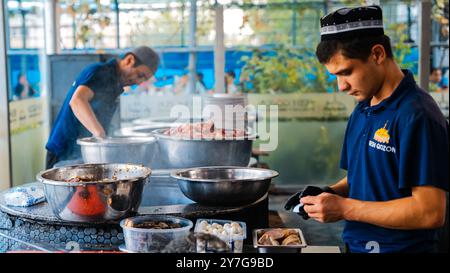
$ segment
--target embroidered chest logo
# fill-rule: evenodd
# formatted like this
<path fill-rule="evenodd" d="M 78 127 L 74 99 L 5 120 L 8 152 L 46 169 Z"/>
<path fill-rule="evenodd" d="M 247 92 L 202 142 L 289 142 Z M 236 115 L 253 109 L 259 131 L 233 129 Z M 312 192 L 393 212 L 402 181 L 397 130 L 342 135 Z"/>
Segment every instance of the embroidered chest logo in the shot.
<path fill-rule="evenodd" d="M 396 154 L 396 150 L 395 147 L 389 146 L 384 144 L 389 144 L 390 139 L 389 130 L 385 128 L 387 127 L 388 121 L 386 121 L 385 126 L 377 130 L 376 131 L 373 138 L 376 141 L 370 140 L 369 141 L 369 147 L 385 152 L 392 153 Z"/>
<path fill-rule="evenodd" d="M 379 141 L 377 142 L 388 144 L 390 139 L 390 136 L 387 129 L 386 128 L 387 124 L 387 120 L 383 128 L 378 129 L 375 133 L 373 138 L 375 139 L 373 140 Z"/>

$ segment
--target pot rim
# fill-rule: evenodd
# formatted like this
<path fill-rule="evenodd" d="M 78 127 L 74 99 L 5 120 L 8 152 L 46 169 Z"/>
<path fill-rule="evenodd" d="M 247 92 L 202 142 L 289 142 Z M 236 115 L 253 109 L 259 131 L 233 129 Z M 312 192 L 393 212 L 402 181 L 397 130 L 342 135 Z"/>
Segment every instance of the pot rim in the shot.
<path fill-rule="evenodd" d="M 145 145 L 154 143 L 157 141 L 155 137 L 150 135 L 148 136 L 123 136 L 109 137 L 102 139 L 101 138 L 101 142 L 95 142 L 100 139 L 96 137 L 88 137 L 77 139 L 77 144 L 81 146 L 97 146 L 95 147 L 104 146 L 112 146 L 135 145 Z M 118 140 L 121 139 L 126 139 L 131 141 L 129 142 L 122 142 L 120 141 L 114 142 L 114 140 Z"/>
<path fill-rule="evenodd" d="M 213 183 L 222 182 L 226 182 L 257 181 L 261 181 L 270 180 L 280 175 L 278 172 L 274 170 L 261 168 L 255 168 L 235 166 L 209 166 L 207 167 L 201 167 L 181 169 L 171 172 L 170 177 L 178 180 L 182 180 L 192 182 L 209 182 Z M 181 176 L 181 173 L 200 169 L 242 169 L 251 170 L 270 173 L 267 177 L 253 178 L 236 179 L 225 179 L 227 178 L 219 179 L 192 178 Z"/>
<path fill-rule="evenodd" d="M 90 163 L 88 164 L 79 164 L 61 167 L 57 167 L 50 169 L 41 171 L 36 175 L 36 179 L 44 184 L 54 185 L 61 186 L 71 186 L 69 187 L 97 184 L 109 184 L 121 182 L 130 183 L 136 182 L 148 179 L 152 173 L 151 169 L 142 165 L 134 164 L 126 164 L 104 163 Z M 73 169 L 81 167 L 100 166 L 102 165 L 108 165 L 129 166 L 143 168 L 146 174 L 139 176 L 133 177 L 125 179 L 114 179 L 97 181 L 75 182 L 69 182 L 58 180 L 49 179 L 43 177 L 44 174 L 59 169 Z"/>
<path fill-rule="evenodd" d="M 251 141 L 255 140 L 259 137 L 258 136 L 257 134 L 252 134 L 241 137 L 226 137 L 222 139 L 217 139 L 211 138 L 213 139 L 205 138 L 190 138 L 176 137 L 164 134 L 163 131 L 169 129 L 170 127 L 167 128 L 152 130 L 151 134 L 157 138 L 158 139 L 166 139 L 176 141 L 195 141 L 212 142 L 214 141 L 219 142 L 240 141 L 246 140 Z"/>
<path fill-rule="evenodd" d="M 189 219 L 177 216 L 158 214 L 148 214 L 146 215 L 141 215 L 125 218 L 121 220 L 119 224 L 124 230 L 137 232 L 156 233 L 171 233 L 183 231 L 189 231 L 195 224 Z M 127 220 L 130 221 L 139 220 L 139 219 L 152 221 L 169 221 L 174 222 L 175 219 L 180 222 L 182 221 L 187 223 L 187 225 L 179 228 L 162 229 L 146 228 L 128 227 L 124 225 Z"/>

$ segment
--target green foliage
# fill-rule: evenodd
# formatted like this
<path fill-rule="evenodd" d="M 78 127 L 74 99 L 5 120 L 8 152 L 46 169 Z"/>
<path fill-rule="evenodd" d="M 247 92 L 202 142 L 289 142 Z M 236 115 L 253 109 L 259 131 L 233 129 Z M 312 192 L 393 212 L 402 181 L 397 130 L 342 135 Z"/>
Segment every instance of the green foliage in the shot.
<path fill-rule="evenodd" d="M 240 59 L 244 64 L 241 74 L 241 79 L 246 83 L 250 82 L 253 86 L 253 90 L 249 90 L 244 88 L 243 92 L 270 93 L 316 92 L 325 92 L 334 85 L 328 81 L 326 72 L 324 66 L 319 63 L 311 50 L 292 48 L 282 45 L 278 45 L 273 50 L 275 55 L 271 56 L 268 51 L 265 55 L 260 49 L 255 49 L 251 57 L 244 56 Z"/>
<path fill-rule="evenodd" d="M 411 44 L 408 44 L 407 25 L 403 23 L 396 23 L 392 24 L 389 24 L 386 29 L 386 32 L 391 39 L 391 43 L 394 56 L 397 63 L 404 69 L 411 69 L 415 65 L 417 65 L 417 62 L 405 62 L 405 57 L 411 53 Z"/>
<path fill-rule="evenodd" d="M 103 6 L 100 0 L 94 0 L 95 8 L 91 8 L 89 1 L 79 1 L 69 0 L 67 4 L 67 11 L 71 16 L 77 28 L 76 31 L 76 41 L 80 43 L 85 48 L 89 46 L 95 47 L 101 45 L 104 35 L 104 29 L 111 24 L 111 20 L 108 15 L 111 11 L 109 6 Z"/>
<path fill-rule="evenodd" d="M 319 63 L 314 53 L 314 49 L 307 47 L 307 41 L 300 39 L 301 44 L 299 48 L 290 47 L 280 44 L 274 47 L 274 55 L 264 54 L 260 49 L 254 49 L 251 57 L 243 56 L 240 61 L 244 63 L 242 70 L 241 79 L 244 81 L 243 92 L 266 93 L 275 93 L 312 92 L 317 93 L 324 92 L 335 89 L 335 81 L 330 81 L 325 67 Z M 385 32 L 390 36 L 395 59 L 398 64 L 403 68 L 410 69 L 417 65 L 417 61 L 411 62 L 406 62 L 405 57 L 411 53 L 411 44 L 408 44 L 407 25 L 403 23 L 396 23 L 388 25 Z M 250 82 L 253 87 L 250 91 L 245 82 Z"/>

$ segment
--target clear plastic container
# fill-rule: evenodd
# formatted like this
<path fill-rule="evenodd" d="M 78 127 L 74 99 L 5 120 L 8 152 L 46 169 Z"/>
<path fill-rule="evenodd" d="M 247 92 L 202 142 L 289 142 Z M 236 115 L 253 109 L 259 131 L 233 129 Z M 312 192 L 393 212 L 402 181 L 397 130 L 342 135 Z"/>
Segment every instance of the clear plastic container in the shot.
<path fill-rule="evenodd" d="M 197 233 L 205 233 L 217 236 L 220 239 L 226 243 L 232 253 L 242 253 L 243 246 L 243 242 L 246 238 L 246 224 L 245 222 L 229 220 L 209 219 L 197 219 L 194 231 Z M 204 220 L 212 229 L 212 225 L 215 224 L 222 226 L 222 232 L 225 228 L 226 223 L 231 226 L 233 222 L 238 224 L 242 230 L 242 234 L 236 234 L 232 232 L 228 232 L 224 233 L 208 231 L 205 229 L 202 223 Z M 213 251 L 208 249 L 208 245 L 206 241 L 197 238 L 196 247 L 198 253 L 207 253 Z"/>
<path fill-rule="evenodd" d="M 184 240 L 189 234 L 190 230 L 193 226 L 193 222 L 185 218 L 163 215 L 146 215 L 142 216 L 137 216 L 124 219 L 120 222 L 120 226 L 122 227 L 124 236 L 126 249 L 131 252 L 163 252 L 167 251 L 167 248 L 171 242 L 175 242 L 179 240 Z M 180 224 L 181 228 L 156 229 L 158 228 L 138 228 L 134 226 L 148 222 L 155 222 L 176 223 Z"/>

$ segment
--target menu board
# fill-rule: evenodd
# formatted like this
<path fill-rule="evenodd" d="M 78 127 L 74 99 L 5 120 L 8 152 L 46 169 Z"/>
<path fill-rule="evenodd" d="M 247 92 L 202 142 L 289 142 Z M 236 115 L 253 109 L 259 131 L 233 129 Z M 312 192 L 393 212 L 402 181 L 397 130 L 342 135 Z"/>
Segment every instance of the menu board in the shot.
<path fill-rule="evenodd" d="M 10 102 L 9 107 L 9 111 L 10 129 L 11 135 L 19 133 L 31 128 L 36 128 L 42 125 L 44 120 L 44 113 L 45 105 L 44 107 L 45 100 L 42 98 L 29 98 L 31 99 L 26 99 L 15 101 Z"/>

